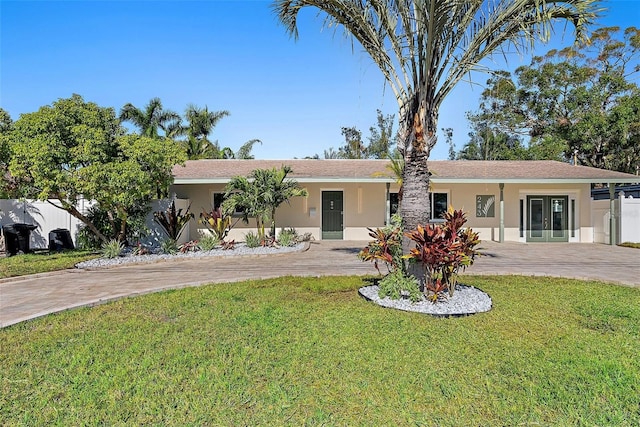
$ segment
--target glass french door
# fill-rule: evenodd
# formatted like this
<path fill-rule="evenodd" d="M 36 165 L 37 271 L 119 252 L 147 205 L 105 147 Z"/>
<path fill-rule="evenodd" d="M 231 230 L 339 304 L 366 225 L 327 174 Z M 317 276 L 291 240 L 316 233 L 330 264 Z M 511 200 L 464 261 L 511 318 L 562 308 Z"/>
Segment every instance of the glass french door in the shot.
<path fill-rule="evenodd" d="M 569 238 L 568 221 L 568 196 L 528 196 L 527 201 L 528 207 L 527 242 L 568 242 Z"/>

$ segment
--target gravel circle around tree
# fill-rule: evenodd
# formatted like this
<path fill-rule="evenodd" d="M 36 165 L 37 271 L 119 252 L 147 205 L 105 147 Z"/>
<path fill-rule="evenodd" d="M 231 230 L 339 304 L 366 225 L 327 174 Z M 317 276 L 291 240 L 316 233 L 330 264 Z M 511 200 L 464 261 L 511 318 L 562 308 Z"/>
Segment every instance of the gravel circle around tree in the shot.
<path fill-rule="evenodd" d="M 457 284 L 455 290 L 454 296 L 435 303 L 430 302 L 423 298 L 422 300 L 414 303 L 408 298 L 403 297 L 395 300 L 388 297 L 380 298 L 378 293 L 379 287 L 376 285 L 367 286 L 359 288 L 359 293 L 362 297 L 383 307 L 432 315 L 445 317 L 454 316 L 464 316 L 489 311 L 492 307 L 492 299 L 488 294 L 477 288 L 461 284 Z"/>
<path fill-rule="evenodd" d="M 250 248 L 241 243 L 236 245 L 234 249 L 230 250 L 225 250 L 218 248 L 208 251 L 199 251 L 171 254 L 159 254 L 137 255 L 127 254 L 114 258 L 98 258 L 82 262 L 75 265 L 76 268 L 80 269 L 103 268 L 135 263 L 151 263 L 155 262 L 185 259 L 194 259 L 212 257 L 221 257 L 259 255 L 271 255 L 303 251 L 307 249 L 309 245 L 308 242 L 301 242 L 294 246 L 280 247 L 262 247 Z"/>

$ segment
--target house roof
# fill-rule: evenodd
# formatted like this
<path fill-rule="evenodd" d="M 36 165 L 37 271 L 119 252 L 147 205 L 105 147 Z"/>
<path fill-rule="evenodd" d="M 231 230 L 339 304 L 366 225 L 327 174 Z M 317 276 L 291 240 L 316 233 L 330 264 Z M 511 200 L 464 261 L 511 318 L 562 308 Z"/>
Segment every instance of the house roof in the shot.
<path fill-rule="evenodd" d="M 386 160 L 310 159 L 295 159 L 291 160 L 199 160 L 187 161 L 184 166 L 177 165 L 173 168 L 174 184 L 200 184 L 225 183 L 234 176 L 248 176 L 254 169 L 277 168 L 287 164 L 293 171 L 288 176 L 301 183 L 322 182 L 396 182 L 393 173 L 386 167 L 390 162 Z M 446 161 L 434 160 L 428 162 L 432 183 L 439 183 L 627 183 L 640 183 L 640 176 L 583 166 L 576 166 L 556 161 Z"/>

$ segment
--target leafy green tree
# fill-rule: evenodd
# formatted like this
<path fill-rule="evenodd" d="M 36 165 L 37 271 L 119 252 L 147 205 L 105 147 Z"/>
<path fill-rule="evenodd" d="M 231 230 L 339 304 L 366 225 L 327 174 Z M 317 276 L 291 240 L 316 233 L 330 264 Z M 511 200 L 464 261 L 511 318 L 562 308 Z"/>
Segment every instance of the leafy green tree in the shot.
<path fill-rule="evenodd" d="M 444 132 L 447 144 L 449 146 L 448 155 L 448 159 L 451 160 L 455 160 L 456 156 L 455 150 L 455 146 L 453 140 L 453 128 L 442 128 L 443 133 Z"/>
<path fill-rule="evenodd" d="M 476 121 L 471 117 L 471 121 L 473 128 L 469 135 L 470 140 L 456 155 L 456 159 L 467 160 L 525 160 L 529 158 L 528 150 L 522 144 L 518 137 L 490 127 L 489 124 L 483 121 Z"/>
<path fill-rule="evenodd" d="M 342 28 L 347 36 L 355 38 L 381 71 L 397 100 L 399 108 L 399 149 L 405 160 L 401 213 L 404 228 L 409 230 L 427 222 L 430 217 L 428 156 L 435 144 L 439 108 L 458 83 L 473 70 L 481 69 L 480 62 L 506 45 L 524 51 L 529 50 L 536 39 L 548 39 L 555 21 L 564 20 L 574 24 L 577 38 L 584 39 L 586 26 L 598 15 L 597 2 L 592 0 L 539 1 L 521 0 L 472 1 L 446 0 L 417 0 L 413 1 L 393 0 L 274 0 L 273 7 L 280 21 L 293 36 L 297 36 L 297 24 L 300 11 L 311 8 L 317 8 L 325 18 L 324 26 L 328 28 Z M 405 252 L 412 245 L 406 236 L 404 240 Z"/>
<path fill-rule="evenodd" d="M 394 115 L 383 115 L 382 111 L 378 109 L 376 112 L 377 114 L 377 120 L 375 125 L 370 127 L 370 136 L 368 137 L 369 143 L 366 150 L 367 152 L 367 157 L 377 159 L 385 159 L 391 154 L 393 145 L 392 142 L 393 135 Z"/>
<path fill-rule="evenodd" d="M 324 154 L 324 159 L 337 159 L 341 158 L 340 156 L 340 152 L 335 150 L 332 146 L 328 150 L 324 150 L 323 156 Z"/>
<path fill-rule="evenodd" d="M 345 139 L 345 144 L 339 148 L 337 152 L 331 148 L 325 151 L 325 158 L 360 159 L 372 158 L 377 159 L 383 159 L 388 157 L 391 153 L 390 147 L 393 130 L 394 115 L 383 115 L 381 111 L 377 109 L 377 120 L 375 125 L 370 127 L 370 135 L 368 138 L 369 144 L 366 146 L 362 140 L 362 132 L 355 127 L 342 127 L 341 132 Z"/>
<path fill-rule="evenodd" d="M 478 112 L 469 116 L 471 121 L 480 123 L 511 136 L 518 135 L 529 137 L 526 156 L 533 159 L 542 158 L 559 159 L 568 161 L 574 158 L 581 164 L 633 173 L 637 164 L 638 148 L 633 139 L 637 107 L 636 100 L 640 95 L 640 88 L 631 80 L 640 70 L 640 30 L 633 27 L 627 28 L 621 36 L 619 27 L 609 27 L 596 30 L 591 35 L 590 42 L 558 50 L 551 50 L 546 55 L 534 57 L 531 64 L 517 69 L 515 83 L 508 72 L 498 72 L 489 80 Z"/>
<path fill-rule="evenodd" d="M 260 180 L 256 177 L 256 181 L 262 181 L 264 184 L 262 189 L 263 193 L 262 195 L 271 210 L 270 214 L 271 226 L 271 233 L 275 238 L 276 228 L 276 222 L 275 217 L 277 208 L 284 203 L 289 203 L 290 198 L 299 197 L 304 197 L 308 195 L 307 191 L 299 187 L 297 181 L 286 177 L 293 171 L 290 166 L 285 165 L 278 169 L 274 168 L 269 170 L 256 171 L 261 176 Z"/>
<path fill-rule="evenodd" d="M 252 172 L 249 178 L 240 176 L 234 177 L 227 185 L 225 189 L 225 201 L 223 205 L 223 211 L 229 215 L 238 210 L 242 211 L 243 221 L 247 224 L 250 217 L 255 218 L 259 237 L 263 242 L 265 238 L 265 225 L 270 222 L 272 235 L 275 236 L 276 223 L 275 218 L 276 211 L 279 206 L 294 197 L 307 195 L 306 190 L 299 188 L 297 181 L 287 178 L 287 175 L 293 171 L 289 166 L 284 165 L 279 169 L 257 169 Z"/>
<path fill-rule="evenodd" d="M 14 191 L 16 186 L 14 178 L 10 174 L 8 168 L 11 156 L 11 153 L 9 143 L 7 136 L 13 128 L 13 121 L 7 111 L 1 108 L 0 109 L 0 179 L 0 198 L 7 198 Z"/>
<path fill-rule="evenodd" d="M 139 128 L 140 135 L 150 138 L 156 139 L 160 137 L 159 130 L 173 134 L 179 126 L 181 118 L 178 114 L 170 110 L 164 110 L 160 99 L 156 97 L 151 99 L 144 109 L 140 109 L 129 103 L 125 104 L 122 108 L 119 115 L 120 120 L 130 122 Z"/>
<path fill-rule="evenodd" d="M 222 210 L 225 215 L 231 215 L 237 212 L 241 212 L 243 222 L 248 224 L 250 218 L 255 218 L 259 236 L 263 241 L 265 234 L 265 223 L 268 219 L 269 210 L 261 196 L 258 187 L 251 182 L 247 177 L 241 176 L 235 176 L 227 184 L 225 188 L 225 200 L 222 205 Z"/>
<path fill-rule="evenodd" d="M 10 165 L 10 172 L 17 178 L 29 183 L 29 196 L 42 200 L 57 199 L 62 208 L 84 223 L 89 230 L 105 243 L 111 238 L 118 238 L 121 242 L 126 238 L 128 221 L 131 212 L 147 206 L 158 188 L 167 189 L 173 179 L 171 171 L 173 166 L 185 160 L 182 150 L 174 143 L 165 139 L 154 139 L 134 134 L 126 135 L 113 109 L 101 107 L 74 94 L 71 98 L 60 99 L 49 106 L 43 106 L 36 112 L 22 115 L 15 123 L 13 131 L 8 136 L 13 155 Z M 106 211 L 114 236 L 105 236 L 76 205 L 81 197 L 95 201 L 101 210 Z"/>
<path fill-rule="evenodd" d="M 342 127 L 341 132 L 345 139 L 345 145 L 340 147 L 338 151 L 339 155 L 339 158 L 348 159 L 363 159 L 367 157 L 366 148 L 362 141 L 362 133 L 355 127 Z"/>

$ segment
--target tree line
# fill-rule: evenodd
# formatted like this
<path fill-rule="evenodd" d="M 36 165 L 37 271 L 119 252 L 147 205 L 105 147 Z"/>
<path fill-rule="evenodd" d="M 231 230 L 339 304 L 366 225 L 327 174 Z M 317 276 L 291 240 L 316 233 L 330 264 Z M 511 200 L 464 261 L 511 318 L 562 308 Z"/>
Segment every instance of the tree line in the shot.
<path fill-rule="evenodd" d="M 23 114 L 14 122 L 6 111 L 0 109 L 0 198 L 32 198 L 47 201 L 57 201 L 57 205 L 86 224 L 85 238 L 104 243 L 113 238 L 123 242 L 143 223 L 148 204 L 153 199 L 167 196 L 169 187 L 173 181 L 172 167 L 189 159 L 214 158 L 251 158 L 251 148 L 258 140 L 248 141 L 237 152 L 208 139 L 218 120 L 228 115 L 228 111 L 211 111 L 191 105 L 186 108 L 184 123 L 179 115 L 163 108 L 159 98 L 152 99 L 142 110 L 127 103 L 117 115 L 115 109 L 85 101 L 80 95 L 74 94 L 70 98 L 60 99 L 31 113 Z M 86 212 L 78 210 L 77 204 L 81 197 L 95 204 Z M 123 122 L 131 122 L 139 131 L 131 133 L 124 127 Z"/>
<path fill-rule="evenodd" d="M 640 67 L 640 29 L 629 27 L 623 31 L 617 27 L 606 27 L 593 31 L 588 41 L 558 50 L 551 50 L 546 55 L 534 57 L 530 65 L 517 68 L 513 75 L 507 71 L 496 71 L 487 81 L 486 88 L 482 93 L 478 110 L 467 114 L 472 129 L 469 140 L 454 158 L 471 160 L 550 159 L 630 173 L 637 173 L 640 166 L 640 88 L 636 82 Z"/>

